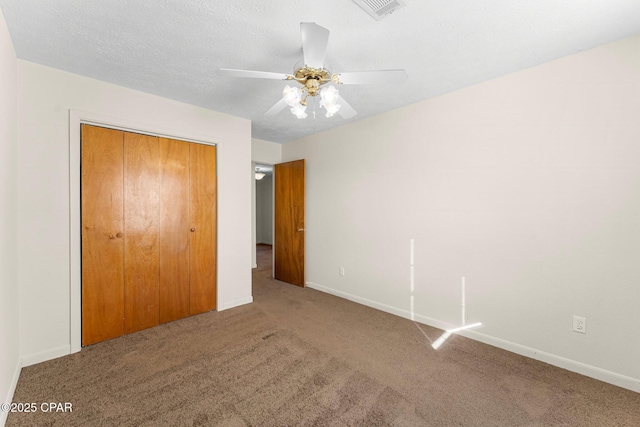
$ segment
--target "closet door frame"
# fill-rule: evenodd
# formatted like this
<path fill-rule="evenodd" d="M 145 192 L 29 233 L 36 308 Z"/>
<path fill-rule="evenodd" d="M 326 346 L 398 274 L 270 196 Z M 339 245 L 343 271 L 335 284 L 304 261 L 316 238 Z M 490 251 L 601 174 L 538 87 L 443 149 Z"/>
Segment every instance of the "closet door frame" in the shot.
<path fill-rule="evenodd" d="M 68 351 L 60 349 L 60 355 L 78 352 L 82 350 L 82 301 L 81 296 L 82 284 L 81 223 L 81 124 L 85 124 L 129 132 L 159 137 L 164 137 L 194 143 L 216 146 L 216 174 L 218 174 L 220 161 L 223 157 L 224 149 L 223 139 L 205 135 L 193 133 L 186 130 L 167 129 L 160 126 L 152 126 L 132 120 L 108 116 L 100 114 L 76 110 L 69 110 L 69 148 L 70 232 L 70 303 L 69 307 L 70 325 L 70 341 Z M 218 258 L 217 249 L 219 245 L 218 238 L 219 234 L 216 234 L 216 259 Z M 216 285 L 216 300 L 219 301 L 219 286 Z M 218 269 L 216 269 L 216 283 L 219 283 L 218 278 Z M 218 190 L 221 183 L 218 179 Z M 220 216 L 216 215 L 216 223 Z"/>

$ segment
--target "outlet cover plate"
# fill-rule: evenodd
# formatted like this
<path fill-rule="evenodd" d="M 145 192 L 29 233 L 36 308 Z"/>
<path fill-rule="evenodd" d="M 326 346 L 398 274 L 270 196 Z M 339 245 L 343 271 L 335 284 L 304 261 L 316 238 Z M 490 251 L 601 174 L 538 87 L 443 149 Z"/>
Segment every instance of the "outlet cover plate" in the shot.
<path fill-rule="evenodd" d="M 573 329 L 571 329 L 575 332 L 586 334 L 586 318 L 584 317 L 574 315 L 573 318 Z"/>

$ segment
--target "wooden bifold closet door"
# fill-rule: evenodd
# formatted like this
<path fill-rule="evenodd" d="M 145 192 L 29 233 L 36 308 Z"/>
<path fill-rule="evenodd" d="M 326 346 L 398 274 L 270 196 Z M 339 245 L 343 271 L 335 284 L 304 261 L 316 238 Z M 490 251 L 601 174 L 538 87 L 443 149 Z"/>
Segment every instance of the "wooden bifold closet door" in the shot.
<path fill-rule="evenodd" d="M 216 148 L 210 146 L 86 125 L 82 125 L 81 169 L 82 249 L 82 343 L 87 345 L 214 309 L 216 305 Z"/>

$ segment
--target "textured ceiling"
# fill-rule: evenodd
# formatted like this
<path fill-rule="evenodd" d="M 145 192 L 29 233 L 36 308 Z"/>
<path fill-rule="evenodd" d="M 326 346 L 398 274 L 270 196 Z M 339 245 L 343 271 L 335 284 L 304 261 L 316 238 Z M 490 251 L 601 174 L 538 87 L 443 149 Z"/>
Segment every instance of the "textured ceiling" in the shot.
<path fill-rule="evenodd" d="M 629 36 L 640 33 L 640 0 L 406 0 L 406 7 L 377 22 L 351 0 L 302 1 L 298 0 L 259 1 L 255 0 L 100 0 L 0 0 L 16 51 L 19 58 L 199 106 L 251 119 L 254 138 L 283 143 L 561 57 Z M 299 22 L 315 22 L 331 30 L 325 67 L 334 72 L 405 68 L 410 78 L 402 86 L 340 86 L 340 93 L 360 114 L 346 121 L 337 116 L 328 119 L 319 113 L 316 118 L 297 119 L 285 109 L 275 117 L 265 117 L 263 113 L 281 98 L 284 81 L 248 79 L 217 76 L 215 71 L 220 67 L 290 73 L 302 58 Z"/>

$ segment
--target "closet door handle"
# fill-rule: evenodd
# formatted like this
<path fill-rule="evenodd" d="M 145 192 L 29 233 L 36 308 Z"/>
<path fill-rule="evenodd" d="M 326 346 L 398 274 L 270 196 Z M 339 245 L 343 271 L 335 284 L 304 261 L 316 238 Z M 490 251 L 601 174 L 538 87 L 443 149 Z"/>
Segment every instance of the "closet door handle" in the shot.
<path fill-rule="evenodd" d="M 296 230 L 299 232 L 303 232 L 304 230 L 304 228 L 300 228 Z"/>
<path fill-rule="evenodd" d="M 118 238 L 120 238 L 124 235 L 123 234 L 119 232 L 119 233 L 116 234 L 117 239 Z"/>
<path fill-rule="evenodd" d="M 190 229 L 191 232 L 195 232 L 197 230 L 193 227 L 191 228 Z"/>

